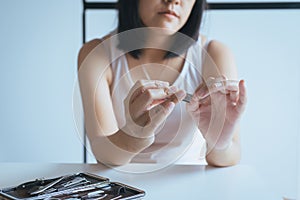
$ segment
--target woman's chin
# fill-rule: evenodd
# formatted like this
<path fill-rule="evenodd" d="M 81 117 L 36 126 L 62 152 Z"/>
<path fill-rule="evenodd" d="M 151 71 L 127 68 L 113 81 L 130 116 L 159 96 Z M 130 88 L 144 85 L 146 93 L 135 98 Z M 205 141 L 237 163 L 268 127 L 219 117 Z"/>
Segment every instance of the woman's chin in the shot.
<path fill-rule="evenodd" d="M 152 27 L 155 32 L 160 35 L 169 36 L 175 34 L 178 30 L 176 29 L 164 26 L 160 26 L 158 27 Z"/>
<path fill-rule="evenodd" d="M 176 33 L 177 31 L 178 30 L 167 28 L 164 29 L 164 34 L 170 36 L 168 35 L 172 35 Z"/>

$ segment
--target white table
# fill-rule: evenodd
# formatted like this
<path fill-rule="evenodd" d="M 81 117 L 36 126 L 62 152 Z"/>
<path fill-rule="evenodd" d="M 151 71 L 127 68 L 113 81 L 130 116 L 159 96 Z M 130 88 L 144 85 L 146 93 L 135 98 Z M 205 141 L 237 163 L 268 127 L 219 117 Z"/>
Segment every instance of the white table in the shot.
<path fill-rule="evenodd" d="M 99 164 L 45 164 L 23 163 L 0 163 L 0 188 L 2 188 L 16 185 L 20 183 L 42 177 L 49 178 L 72 173 L 81 172 L 88 172 L 100 175 L 108 178 L 112 181 L 122 182 L 132 186 L 137 187 L 146 191 L 145 199 L 157 200 L 164 199 L 179 199 L 228 200 L 260 200 L 264 199 L 269 200 L 283 199 L 283 197 L 296 198 L 296 187 L 291 183 L 286 183 L 282 184 L 280 177 L 272 177 L 264 174 L 260 174 L 255 168 L 245 165 L 238 165 L 233 167 L 221 168 L 215 168 L 207 166 L 175 165 L 153 172 L 138 174 L 120 172 Z"/>

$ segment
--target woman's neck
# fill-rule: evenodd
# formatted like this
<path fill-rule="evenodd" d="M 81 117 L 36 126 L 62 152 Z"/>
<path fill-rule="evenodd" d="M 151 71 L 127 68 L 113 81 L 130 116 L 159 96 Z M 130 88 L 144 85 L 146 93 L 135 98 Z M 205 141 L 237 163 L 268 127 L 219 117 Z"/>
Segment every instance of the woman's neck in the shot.
<path fill-rule="evenodd" d="M 166 59 L 165 58 L 166 50 L 160 49 L 148 48 L 146 48 L 142 50 L 141 59 L 146 62 L 151 63 L 159 63 Z"/>
<path fill-rule="evenodd" d="M 145 48 L 142 50 L 142 54 L 141 57 L 146 60 L 150 62 L 157 62 L 162 61 L 165 59 L 165 55 L 170 45 L 170 41 L 169 36 L 155 34 L 149 36 L 144 45 Z"/>

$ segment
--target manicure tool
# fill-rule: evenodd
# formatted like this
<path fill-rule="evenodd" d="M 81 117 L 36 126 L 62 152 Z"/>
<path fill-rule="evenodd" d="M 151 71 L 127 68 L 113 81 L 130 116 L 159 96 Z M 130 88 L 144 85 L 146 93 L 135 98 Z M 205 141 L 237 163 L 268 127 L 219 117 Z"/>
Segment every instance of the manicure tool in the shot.
<path fill-rule="evenodd" d="M 96 200 L 104 199 L 107 195 L 108 194 L 104 194 L 103 196 L 96 198 Z"/>
<path fill-rule="evenodd" d="M 110 183 L 103 182 L 105 183 L 96 184 L 85 186 L 80 186 L 79 188 L 73 189 L 68 189 L 61 191 L 55 192 L 51 194 L 43 194 L 39 196 L 31 197 L 33 198 L 29 198 L 26 200 L 33 200 L 50 199 L 58 197 L 56 196 L 65 195 L 73 195 L 77 193 L 84 192 L 86 192 L 90 190 L 93 190 L 101 188 L 102 190 L 102 187 L 108 187 L 106 186 Z"/>
<path fill-rule="evenodd" d="M 34 195 L 39 194 L 52 187 L 61 181 L 66 177 L 64 176 L 62 176 L 62 177 L 52 182 L 51 182 L 48 184 L 44 186 L 41 186 L 36 190 L 30 193 L 30 195 Z"/>
<path fill-rule="evenodd" d="M 232 86 L 234 87 L 238 86 L 239 81 L 235 80 L 223 80 L 219 81 L 213 82 L 209 84 L 208 85 L 209 88 L 213 86 L 214 86 L 214 87 L 219 89 L 220 88 L 225 89 L 225 87 Z M 182 100 L 185 102 L 190 103 L 190 102 L 192 98 L 193 94 L 187 93 L 184 99 Z M 204 99 L 210 95 L 210 92 L 207 93 L 203 96 L 200 98 L 199 96 L 199 101 L 203 100 Z"/>
<path fill-rule="evenodd" d="M 89 181 L 86 180 L 88 179 L 81 177 L 76 177 L 76 178 L 72 180 L 67 182 L 67 183 L 62 184 L 64 188 L 65 187 L 71 187 L 71 186 L 73 187 L 84 183 L 88 183 Z"/>
<path fill-rule="evenodd" d="M 120 195 L 118 196 L 111 199 L 112 200 L 116 200 L 122 198 L 122 195 Z"/>

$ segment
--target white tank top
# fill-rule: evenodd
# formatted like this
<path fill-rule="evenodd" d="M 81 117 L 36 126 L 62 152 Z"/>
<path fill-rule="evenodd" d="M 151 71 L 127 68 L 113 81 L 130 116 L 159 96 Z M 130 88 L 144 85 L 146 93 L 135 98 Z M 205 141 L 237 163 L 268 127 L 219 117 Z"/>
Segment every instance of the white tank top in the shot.
<path fill-rule="evenodd" d="M 156 135 L 154 144 L 149 147 L 132 159 L 131 163 L 166 163 L 189 164 L 206 164 L 205 158 L 206 148 L 205 141 L 196 125 L 186 110 L 186 102 L 182 102 L 177 104 L 174 110 L 161 127 Z M 111 87 L 112 102 L 119 129 L 125 125 L 125 118 L 123 102 L 132 86 L 133 86 L 135 82 L 132 78 L 129 72 L 130 71 L 126 57 L 123 51 L 117 48 L 117 40 L 110 40 L 109 45 L 107 45 L 108 51 L 112 60 L 111 65 L 113 76 L 113 81 Z M 194 43 L 187 51 L 182 71 L 173 84 L 189 93 L 193 94 L 198 85 L 202 82 L 201 73 L 203 53 L 201 42 L 199 41 Z M 141 79 L 148 79 L 148 75 L 145 70 L 144 73 L 140 75 Z M 209 41 L 207 41 L 203 49 L 206 49 Z"/>

